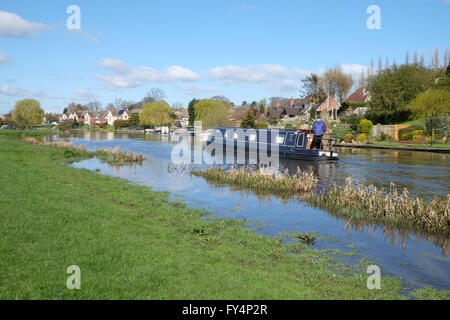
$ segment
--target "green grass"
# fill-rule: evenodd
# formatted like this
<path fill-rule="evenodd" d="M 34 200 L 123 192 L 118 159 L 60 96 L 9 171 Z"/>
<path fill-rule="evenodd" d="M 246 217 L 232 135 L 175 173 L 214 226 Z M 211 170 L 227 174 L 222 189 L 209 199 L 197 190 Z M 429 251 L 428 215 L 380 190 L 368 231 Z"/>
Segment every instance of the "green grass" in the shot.
<path fill-rule="evenodd" d="M 430 143 L 400 143 L 385 141 L 381 141 L 377 142 L 374 142 L 373 145 L 388 146 L 402 147 L 409 148 L 407 147 L 424 148 L 431 148 L 431 147 Z M 432 148 L 443 148 L 450 149 L 450 144 L 434 143 L 433 144 Z"/>
<path fill-rule="evenodd" d="M 279 238 L 271 238 L 257 234 L 238 221 L 213 219 L 207 222 L 201 218 L 206 212 L 189 208 L 180 202 L 169 202 L 167 193 L 150 191 L 147 187 L 134 185 L 125 181 L 64 165 L 64 149 L 27 144 L 19 140 L 0 135 L 0 248 L 0 299 L 391 299 L 406 298 L 400 294 L 402 288 L 399 280 L 382 277 L 382 290 L 369 290 L 365 287 L 368 275 L 364 273 L 347 276 L 333 273 L 330 255 L 304 247 L 299 254 L 292 254 Z M 66 286 L 68 265 L 78 265 L 81 269 L 81 290 L 69 290 Z"/>

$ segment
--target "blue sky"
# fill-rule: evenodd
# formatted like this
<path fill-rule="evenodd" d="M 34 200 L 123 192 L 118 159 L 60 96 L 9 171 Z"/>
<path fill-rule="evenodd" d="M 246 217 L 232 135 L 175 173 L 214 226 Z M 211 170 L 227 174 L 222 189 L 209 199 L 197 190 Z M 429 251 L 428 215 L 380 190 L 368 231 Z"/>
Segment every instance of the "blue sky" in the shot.
<path fill-rule="evenodd" d="M 105 105 L 117 98 L 138 101 L 153 87 L 163 88 L 169 103 L 181 102 L 186 106 L 190 99 L 224 95 L 237 104 L 274 96 L 298 97 L 300 81 L 306 74 L 339 65 L 347 72 L 358 77 L 362 69 L 380 57 L 384 60 L 403 62 L 407 51 L 412 55 L 415 50 L 424 54 L 427 63 L 434 49 L 438 48 L 442 53 L 449 47 L 450 21 L 450 0 L 398 0 L 394 1 L 366 0 L 267 1 L 259 0 L 155 1 L 75 1 L 1 1 L 0 6 L 0 113 L 5 113 L 12 109 L 16 101 L 27 97 L 39 99 L 45 111 L 61 112 L 71 101 L 82 103 L 97 100 Z M 66 21 L 70 15 L 65 12 L 69 5 L 79 5 L 81 12 L 81 29 L 77 31 L 67 30 Z M 381 30 L 369 30 L 365 24 L 370 15 L 365 11 L 372 4 L 381 8 Z"/>

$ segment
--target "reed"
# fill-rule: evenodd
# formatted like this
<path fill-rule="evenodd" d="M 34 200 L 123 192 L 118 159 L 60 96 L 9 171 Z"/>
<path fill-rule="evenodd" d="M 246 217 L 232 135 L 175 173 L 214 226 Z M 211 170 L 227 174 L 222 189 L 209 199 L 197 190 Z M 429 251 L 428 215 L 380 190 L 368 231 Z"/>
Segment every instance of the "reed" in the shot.
<path fill-rule="evenodd" d="M 69 142 L 59 141 L 50 141 L 42 142 L 32 137 L 25 137 L 23 140 L 27 143 L 37 145 L 45 145 L 54 147 L 78 152 L 85 156 L 89 157 L 96 157 L 100 159 L 104 160 L 109 163 L 114 164 L 136 163 L 141 164 L 145 157 L 141 154 L 136 154 L 136 152 L 131 153 L 129 152 L 121 152 L 119 147 L 117 147 L 113 150 L 107 149 L 104 148 L 93 152 L 87 151 L 85 145 L 76 146 Z"/>
<path fill-rule="evenodd" d="M 392 182 L 389 190 L 379 189 L 374 186 L 367 187 L 353 184 L 349 176 L 344 186 L 334 186 L 323 192 L 318 192 L 318 181 L 312 171 L 298 171 L 293 175 L 289 175 L 287 171 L 282 174 L 276 174 L 268 173 L 268 169 L 260 167 L 259 170 L 252 171 L 245 167 L 238 169 L 233 167 L 229 170 L 217 167 L 213 167 L 206 170 L 192 170 L 191 173 L 204 178 L 211 182 L 229 184 L 244 188 L 248 188 L 258 192 L 264 191 L 285 197 L 294 196 L 319 208 L 325 209 L 335 215 L 348 217 L 357 220 L 376 222 L 404 227 L 409 227 L 429 233 L 450 236 L 450 194 L 445 197 L 435 195 L 433 200 L 428 202 L 422 199 L 411 196 L 406 188 L 400 193 Z"/>
<path fill-rule="evenodd" d="M 197 176 L 200 176 L 212 181 L 217 182 L 230 184 L 252 189 L 256 191 L 262 191 L 271 192 L 277 194 L 284 194 L 293 195 L 313 192 L 316 188 L 317 184 L 317 179 L 312 172 L 297 170 L 296 174 L 290 175 L 287 171 L 281 174 L 277 174 L 269 171 L 269 168 L 260 166 L 258 170 L 251 171 L 246 167 L 241 167 L 239 170 L 234 167 L 228 170 L 218 167 L 213 167 L 205 171 L 197 170 L 192 170 L 191 173 Z"/>

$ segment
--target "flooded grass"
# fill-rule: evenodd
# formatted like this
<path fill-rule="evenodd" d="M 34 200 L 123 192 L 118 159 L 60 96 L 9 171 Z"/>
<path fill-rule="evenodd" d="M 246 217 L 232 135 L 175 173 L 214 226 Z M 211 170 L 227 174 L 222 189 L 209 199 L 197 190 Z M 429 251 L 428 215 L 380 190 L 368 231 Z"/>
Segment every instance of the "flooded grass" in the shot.
<path fill-rule="evenodd" d="M 107 162 L 111 164 L 117 164 L 136 163 L 141 164 L 145 157 L 141 154 L 136 154 L 136 152 L 131 153 L 129 152 L 121 152 L 119 147 L 117 147 L 113 150 L 103 148 L 99 150 L 93 152 L 87 151 L 85 146 L 83 145 L 76 146 L 69 142 L 59 141 L 50 141 L 42 142 L 36 138 L 30 137 L 24 137 L 23 140 L 29 144 L 38 145 L 44 145 L 51 146 L 59 148 L 66 149 L 66 158 L 76 158 L 80 156 L 91 157 L 96 157 Z"/>
<path fill-rule="evenodd" d="M 236 170 L 233 166 L 229 171 L 219 167 L 213 167 L 206 170 L 191 170 L 192 174 L 206 179 L 210 182 L 231 184 L 232 185 L 251 189 L 257 192 L 265 191 L 284 197 L 296 197 L 300 200 L 304 200 L 319 208 L 325 209 L 333 214 L 350 218 L 359 221 L 372 221 L 403 227 L 407 226 L 427 233 L 444 235 L 448 238 L 450 234 L 450 194 L 445 197 L 435 195 L 433 200 L 428 202 L 422 199 L 411 196 L 406 188 L 400 193 L 395 185 L 391 184 L 390 190 L 378 189 L 373 186 L 366 187 L 359 185 L 354 185 L 349 177 L 345 186 L 334 186 L 325 192 L 317 192 L 319 186 L 318 181 L 312 171 L 303 171 L 297 170 L 296 174 L 291 175 L 286 172 L 282 174 L 270 173 L 267 168 L 261 168 L 252 172 L 247 166 Z"/>

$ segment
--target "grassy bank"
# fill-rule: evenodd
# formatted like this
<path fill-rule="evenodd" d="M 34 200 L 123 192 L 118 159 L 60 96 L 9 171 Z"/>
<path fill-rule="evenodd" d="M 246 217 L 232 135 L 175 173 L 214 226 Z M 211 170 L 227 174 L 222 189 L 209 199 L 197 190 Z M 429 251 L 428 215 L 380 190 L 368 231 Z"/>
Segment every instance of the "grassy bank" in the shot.
<path fill-rule="evenodd" d="M 450 237 L 450 194 L 446 197 L 436 196 L 430 203 L 418 198 L 412 197 L 405 188 L 401 193 L 392 183 L 390 190 L 377 189 L 373 186 L 365 186 L 353 185 L 350 178 L 347 179 L 347 185 L 340 187 L 334 186 L 325 193 L 317 193 L 318 181 L 312 172 L 302 172 L 298 171 L 294 176 L 287 173 L 277 175 L 267 172 L 267 168 L 251 171 L 244 167 L 237 169 L 233 168 L 226 170 L 222 168 L 213 167 L 206 170 L 191 170 L 192 174 L 203 177 L 211 182 L 232 184 L 245 188 L 249 188 L 257 192 L 269 192 L 284 197 L 296 197 L 328 211 L 333 214 L 353 219 L 357 221 L 377 222 L 404 228 L 408 227 L 431 234 Z"/>
<path fill-rule="evenodd" d="M 390 299 L 403 298 L 399 294 L 401 287 L 399 280 L 382 277 L 382 290 L 367 290 L 366 285 L 367 275 L 363 273 L 348 277 L 330 269 L 330 257 L 316 250 L 304 249 L 298 254 L 289 253 L 290 247 L 281 243 L 280 238 L 269 238 L 242 227 L 242 223 L 234 220 L 213 220 L 206 222 L 199 218 L 207 212 L 189 208 L 179 202 L 169 202 L 167 193 L 151 192 L 147 187 L 133 185 L 121 180 L 66 166 L 65 150 L 49 146 L 29 144 L 0 135 L 0 159 L 2 166 L 0 173 L 0 299 L 200 299 L 269 299 L 273 298 L 292 299 Z M 78 265 L 81 270 L 81 290 L 68 290 L 66 268 L 71 265 Z"/>

